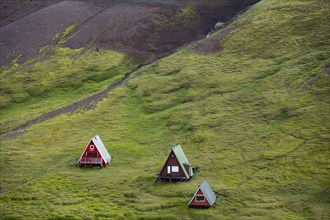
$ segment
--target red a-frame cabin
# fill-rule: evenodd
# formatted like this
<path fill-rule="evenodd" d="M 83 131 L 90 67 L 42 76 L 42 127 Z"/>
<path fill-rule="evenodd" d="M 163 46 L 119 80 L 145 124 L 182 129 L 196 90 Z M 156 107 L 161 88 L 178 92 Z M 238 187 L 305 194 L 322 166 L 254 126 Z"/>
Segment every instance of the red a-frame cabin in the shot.
<path fill-rule="evenodd" d="M 109 164 L 110 164 L 111 160 L 111 157 L 109 153 L 105 147 L 101 139 L 98 135 L 95 135 L 89 142 L 81 156 L 76 164 L 80 167 L 100 167 L 100 168 L 104 167 Z"/>

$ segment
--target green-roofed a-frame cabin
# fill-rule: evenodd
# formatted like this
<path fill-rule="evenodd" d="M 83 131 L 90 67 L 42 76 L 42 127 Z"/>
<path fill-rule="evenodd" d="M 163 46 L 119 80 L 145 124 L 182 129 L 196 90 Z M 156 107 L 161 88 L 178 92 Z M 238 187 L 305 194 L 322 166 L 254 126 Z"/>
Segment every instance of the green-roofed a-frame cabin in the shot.
<path fill-rule="evenodd" d="M 164 182 L 180 182 L 189 180 L 194 174 L 192 165 L 189 162 L 185 154 L 180 145 L 172 145 L 172 149 L 166 161 L 161 170 L 157 179 L 158 184 L 159 183 Z"/>

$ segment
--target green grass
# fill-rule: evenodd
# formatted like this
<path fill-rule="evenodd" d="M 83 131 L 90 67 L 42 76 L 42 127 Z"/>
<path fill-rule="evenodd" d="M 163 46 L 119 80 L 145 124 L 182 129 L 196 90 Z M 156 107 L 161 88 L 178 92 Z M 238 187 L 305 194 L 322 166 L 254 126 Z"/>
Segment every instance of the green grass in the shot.
<path fill-rule="evenodd" d="M 328 1 L 307 0 L 303 1 L 280 1 L 264 0 L 251 8 L 234 23 L 240 27 L 220 42 L 224 52 L 206 55 L 196 54 L 189 48 L 140 69 L 125 85 L 114 90 L 108 98 L 99 103 L 95 110 L 62 116 L 28 128 L 27 133 L 14 139 L 2 139 L 0 168 L 3 191 L 15 186 L 70 159 L 79 157 L 88 141 L 94 134 L 99 134 L 113 158 L 113 163 L 105 169 L 80 169 L 75 166 L 75 160 L 2 196 L 0 202 L 2 219 L 226 219 L 328 219 L 330 214 L 329 205 L 329 121 L 330 117 L 329 106 L 329 6 Z M 170 151 L 172 143 L 180 143 L 192 165 L 200 167 L 200 171 L 190 182 L 179 184 L 155 184 L 156 177 Z M 214 207 L 206 210 L 187 209 L 187 205 L 196 189 L 203 179 L 207 180 L 219 197 Z"/>
<path fill-rule="evenodd" d="M 81 99 L 91 94 L 102 90 L 122 78 L 127 71 L 132 68 L 132 64 L 129 59 L 119 52 L 109 51 L 102 51 L 98 52 L 92 51 L 84 51 L 81 49 L 57 48 L 52 53 L 45 61 L 28 61 L 28 63 L 37 62 L 32 65 L 14 66 L 2 71 L 0 81 L 1 87 L 0 91 L 1 123 L 1 131 L 5 132 L 20 124 L 38 116 L 45 112 L 55 109 Z M 50 49 L 46 47 L 40 53 L 40 57 L 45 57 L 47 53 Z"/>

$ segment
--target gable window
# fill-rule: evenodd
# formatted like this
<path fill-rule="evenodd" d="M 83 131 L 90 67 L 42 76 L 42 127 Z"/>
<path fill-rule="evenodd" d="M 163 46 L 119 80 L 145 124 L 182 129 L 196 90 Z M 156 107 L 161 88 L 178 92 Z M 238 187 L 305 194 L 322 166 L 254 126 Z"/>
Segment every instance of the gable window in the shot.
<path fill-rule="evenodd" d="M 172 172 L 179 172 L 179 166 L 172 166 Z"/>
<path fill-rule="evenodd" d="M 90 150 L 93 151 L 94 149 L 94 145 L 90 145 Z"/>
<path fill-rule="evenodd" d="M 86 157 L 91 157 L 91 156 L 90 152 L 87 152 L 86 155 Z"/>
<path fill-rule="evenodd" d="M 196 194 L 195 201 L 198 202 L 204 202 L 205 200 L 205 199 L 204 195 L 200 194 L 198 194 L 197 196 Z"/>
<path fill-rule="evenodd" d="M 96 158 L 98 157 L 98 153 L 96 152 L 92 153 L 95 155 L 93 155 L 95 159 Z"/>

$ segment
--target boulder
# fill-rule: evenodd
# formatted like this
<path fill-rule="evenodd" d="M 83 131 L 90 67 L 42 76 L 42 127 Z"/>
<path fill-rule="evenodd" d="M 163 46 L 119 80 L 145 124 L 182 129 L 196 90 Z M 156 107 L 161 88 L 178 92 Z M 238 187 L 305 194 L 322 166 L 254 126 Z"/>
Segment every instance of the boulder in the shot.
<path fill-rule="evenodd" d="M 225 23 L 221 22 L 217 22 L 214 27 L 215 30 L 218 30 L 224 27 L 225 25 Z"/>

